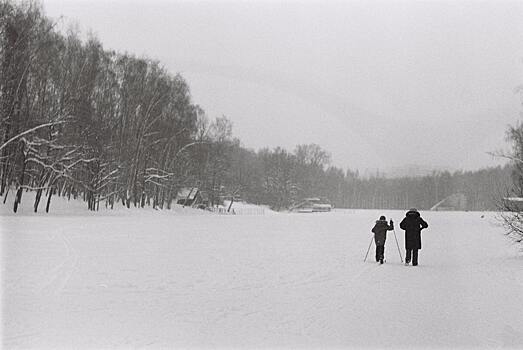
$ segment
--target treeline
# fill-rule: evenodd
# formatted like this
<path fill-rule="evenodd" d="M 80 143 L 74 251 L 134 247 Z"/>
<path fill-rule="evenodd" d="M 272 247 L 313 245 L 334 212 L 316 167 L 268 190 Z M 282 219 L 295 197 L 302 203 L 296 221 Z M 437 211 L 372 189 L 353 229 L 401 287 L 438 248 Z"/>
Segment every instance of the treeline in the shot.
<path fill-rule="evenodd" d="M 51 21 L 44 16 L 39 5 L 32 2 L 17 4 L 4 0 L 0 4 L 0 55 L 1 73 L 0 88 L 1 148 L 0 193 L 6 195 L 11 188 L 16 188 L 15 212 L 25 189 L 36 190 L 35 212 L 45 191 L 47 198 L 47 210 L 53 194 L 81 197 L 88 203 L 88 208 L 94 210 L 102 200 L 113 206 L 118 200 L 127 206 L 149 203 L 160 206 L 171 201 L 184 178 L 189 160 L 186 152 L 199 136 L 199 122 L 203 117 L 203 111 L 191 102 L 188 85 L 181 76 L 168 74 L 158 62 L 105 50 L 94 37 L 83 43 L 73 31 L 65 35 L 58 33 Z M 207 138 L 212 142 L 221 143 L 221 121 L 217 121 L 209 127 Z"/>
<path fill-rule="evenodd" d="M 232 154 L 232 166 L 233 174 L 237 174 L 230 183 L 238 185 L 244 198 L 252 203 L 267 204 L 276 209 L 285 209 L 307 197 L 322 197 L 329 200 L 337 208 L 386 209 L 406 209 L 414 206 L 420 209 L 430 209 L 439 202 L 455 194 L 460 194 L 466 199 L 460 210 L 496 210 L 499 198 L 511 184 L 512 166 L 486 168 L 477 171 L 437 172 L 421 177 L 388 178 L 384 177 L 360 177 L 358 172 L 329 166 L 330 158 L 329 154 L 317 145 L 299 145 L 292 153 L 280 148 L 272 150 L 266 149 L 256 152 L 238 147 Z"/>
<path fill-rule="evenodd" d="M 427 210 L 449 197 L 456 194 L 462 195 L 465 200 L 459 209 L 464 210 L 495 210 L 499 196 L 510 184 L 511 166 L 486 168 L 476 171 L 460 171 L 452 173 L 447 171 L 434 173 L 423 177 L 381 178 L 360 179 L 356 177 L 349 176 L 348 184 L 345 188 L 345 200 L 337 201 L 342 207 L 359 208 L 373 208 L 406 209 L 410 207 Z"/>
<path fill-rule="evenodd" d="M 54 23 L 44 16 L 39 5 L 32 2 L 20 4 L 5 0 L 0 0 L 0 194 L 6 202 L 10 190 L 15 192 L 13 207 L 15 213 L 25 191 L 36 191 L 35 212 L 43 201 L 48 212 L 53 195 L 82 198 L 90 210 L 97 210 L 101 204 L 112 208 L 116 205 L 169 208 L 182 187 L 198 187 L 208 195 L 210 205 L 215 205 L 225 197 L 238 198 L 279 209 L 287 208 L 305 197 L 327 197 L 336 207 L 355 208 L 406 208 L 412 206 L 427 209 L 446 196 L 458 192 L 466 194 L 468 209 L 494 209 L 492 189 L 494 178 L 503 183 L 510 174 L 508 168 L 495 168 L 463 173 L 437 173 L 421 178 L 386 179 L 382 178 L 363 179 L 355 172 L 330 167 L 330 154 L 317 145 L 301 145 L 291 152 L 281 148 L 253 151 L 242 146 L 239 140 L 233 137 L 231 122 L 224 116 L 210 121 L 203 109 L 192 101 L 188 84 L 181 76 L 169 73 L 157 61 L 105 50 L 95 37 L 83 42 L 74 31 L 63 35 L 54 28 Z"/>

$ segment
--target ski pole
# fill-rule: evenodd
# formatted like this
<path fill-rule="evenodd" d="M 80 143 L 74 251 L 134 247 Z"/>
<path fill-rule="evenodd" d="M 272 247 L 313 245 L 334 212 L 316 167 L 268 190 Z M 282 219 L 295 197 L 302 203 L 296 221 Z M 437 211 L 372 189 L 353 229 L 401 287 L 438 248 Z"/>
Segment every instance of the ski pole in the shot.
<path fill-rule="evenodd" d="M 393 234 L 394 232 L 395 239 L 397 246 L 400 257 L 401 262 L 403 263 L 402 255 L 400 249 L 398 241 L 396 236 L 395 229 L 393 229 Z"/>
<path fill-rule="evenodd" d="M 364 259 L 364 262 L 366 262 L 367 257 L 371 247 L 373 239 L 373 237 L 371 237 L 371 241 L 370 241 L 368 249 Z"/>

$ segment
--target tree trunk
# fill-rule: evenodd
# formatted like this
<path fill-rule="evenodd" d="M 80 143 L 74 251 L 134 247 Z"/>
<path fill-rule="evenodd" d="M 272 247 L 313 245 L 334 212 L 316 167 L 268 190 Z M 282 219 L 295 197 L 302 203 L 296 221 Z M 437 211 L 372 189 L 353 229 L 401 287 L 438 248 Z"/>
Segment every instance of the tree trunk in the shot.
<path fill-rule="evenodd" d="M 231 199 L 230 204 L 228 208 L 227 212 L 230 212 L 231 209 L 234 201 L 234 196 L 231 196 Z"/>
<path fill-rule="evenodd" d="M 50 208 L 51 200 L 54 190 L 54 188 L 51 188 L 49 192 L 49 193 L 46 206 L 46 213 L 48 213 Z"/>
<path fill-rule="evenodd" d="M 42 189 L 38 189 L 37 192 L 34 205 L 34 212 L 37 213 L 38 208 L 40 201 L 43 190 Z"/>
<path fill-rule="evenodd" d="M 7 199 L 10 188 L 8 187 L 4 197 L 3 204 L 5 204 Z"/>
<path fill-rule="evenodd" d="M 25 154 L 22 149 L 22 157 L 23 161 L 22 170 L 20 176 L 20 184 L 15 197 L 14 210 L 15 214 L 17 212 L 18 208 L 18 206 L 21 202 L 21 200 L 23 192 L 23 186 L 25 178 L 26 163 L 25 158 Z M 22 146 L 25 147 L 25 146 L 26 145 Z"/>

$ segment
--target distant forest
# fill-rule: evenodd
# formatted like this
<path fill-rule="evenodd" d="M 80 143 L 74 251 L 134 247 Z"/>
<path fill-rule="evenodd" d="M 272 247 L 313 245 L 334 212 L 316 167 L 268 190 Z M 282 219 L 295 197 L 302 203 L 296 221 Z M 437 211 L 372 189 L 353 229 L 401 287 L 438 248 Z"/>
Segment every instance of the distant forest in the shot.
<path fill-rule="evenodd" d="M 97 39 L 92 37 L 83 42 L 73 30 L 64 35 L 56 29 L 54 22 L 44 16 L 41 5 L 33 2 L 16 3 L 9 0 L 0 0 L 0 195 L 5 204 L 10 190 L 16 194 L 12 209 L 16 212 L 26 190 L 36 191 L 35 211 L 44 206 L 48 212 L 54 195 L 81 198 L 89 210 L 97 210 L 100 205 L 170 208 L 180 189 L 195 186 L 206 193 L 212 206 L 225 197 L 232 197 L 282 210 L 306 197 L 325 197 L 338 208 L 361 208 L 404 209 L 415 206 L 421 209 L 428 209 L 451 194 L 460 193 L 466 197 L 466 210 L 495 210 L 497 197 L 511 182 L 511 168 L 507 166 L 467 172 L 436 172 L 428 176 L 389 179 L 380 177 L 362 178 L 356 172 L 331 166 L 329 153 L 316 144 L 299 145 L 291 151 L 280 148 L 255 150 L 248 149 L 232 134 L 232 122 L 224 116 L 210 119 L 202 108 L 191 99 L 189 86 L 182 76 L 166 71 L 158 61 L 105 50 Z"/>

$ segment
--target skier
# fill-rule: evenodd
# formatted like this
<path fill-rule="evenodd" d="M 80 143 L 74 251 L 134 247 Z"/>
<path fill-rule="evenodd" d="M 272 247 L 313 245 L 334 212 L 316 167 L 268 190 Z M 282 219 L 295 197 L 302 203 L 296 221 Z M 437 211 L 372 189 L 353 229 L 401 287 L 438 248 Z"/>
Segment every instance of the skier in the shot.
<path fill-rule="evenodd" d="M 375 222 L 375 226 L 371 230 L 374 234 L 374 238 L 376 246 L 376 261 L 383 265 L 384 259 L 384 249 L 386 238 L 386 232 L 389 230 L 393 230 L 394 228 L 392 218 L 389 224 L 387 224 L 386 217 L 382 216 Z"/>
<path fill-rule="evenodd" d="M 412 259 L 412 265 L 417 267 L 418 263 L 418 250 L 421 249 L 421 231 L 426 228 L 428 228 L 428 224 L 421 217 L 420 213 L 414 207 L 407 212 L 405 217 L 400 224 L 400 228 L 405 231 L 405 243 L 406 253 L 405 264 L 408 265 Z"/>

